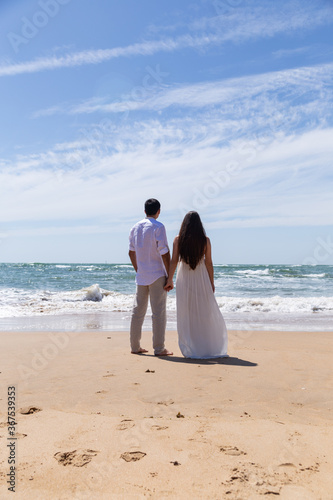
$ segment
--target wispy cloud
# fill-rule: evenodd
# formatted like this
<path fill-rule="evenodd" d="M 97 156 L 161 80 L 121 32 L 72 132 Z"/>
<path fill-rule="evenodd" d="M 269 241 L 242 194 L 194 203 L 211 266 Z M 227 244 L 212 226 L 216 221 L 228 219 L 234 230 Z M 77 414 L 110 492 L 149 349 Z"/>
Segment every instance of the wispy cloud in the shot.
<path fill-rule="evenodd" d="M 98 225 L 84 225 L 76 224 L 72 222 L 70 225 L 66 226 L 65 225 L 61 226 L 47 227 L 48 226 L 35 228 L 34 227 L 15 229 L 9 229 L 5 236 L 5 237 L 26 236 L 55 236 L 62 235 L 85 234 L 87 235 L 92 234 L 110 233 L 110 227 L 105 225 L 106 226 Z M 1 232 L 0 237 L 1 239 Z"/>
<path fill-rule="evenodd" d="M 272 52 L 272 56 L 278 59 L 287 57 L 291 57 L 298 56 L 305 53 L 311 52 L 313 51 L 313 47 L 309 46 L 304 46 L 306 47 L 301 47 L 290 49 L 282 49 Z"/>
<path fill-rule="evenodd" d="M 12 76 L 20 74 L 41 72 L 41 71 L 80 66 L 90 64 L 99 64 L 115 58 L 132 56 L 137 55 L 151 55 L 160 51 L 172 51 L 182 46 L 199 46 L 209 41 L 207 40 L 197 40 L 190 36 L 185 36 L 174 40 L 170 38 L 162 41 L 146 42 L 134 44 L 126 47 L 120 47 L 109 49 L 88 50 L 70 54 L 59 57 L 52 57 L 40 58 L 30 61 L 21 63 L 4 65 L 0 66 L 0 76 Z"/>
<path fill-rule="evenodd" d="M 99 220 L 101 233 L 105 231 L 105 220 L 120 228 L 135 213 L 143 198 L 153 192 L 163 201 L 168 200 L 169 226 L 177 225 L 185 210 L 197 209 L 210 220 L 212 227 L 252 227 L 282 225 L 333 224 L 331 189 L 328 181 L 331 174 L 331 159 L 333 155 L 332 128 L 250 139 L 239 137 L 225 141 L 227 132 L 217 126 L 217 120 L 211 124 L 188 119 L 186 124 L 173 119 L 164 125 L 155 120 L 125 127 L 115 139 L 110 137 L 109 150 L 95 148 L 82 140 L 75 143 L 58 144 L 51 150 L 38 155 L 23 157 L 7 166 L 0 175 L 1 205 L 7 209 L 0 211 L 0 219 L 5 223 L 16 221 L 66 221 L 69 215 L 83 233 L 82 220 L 87 221 L 89 231 L 98 232 Z M 123 207 L 124 189 L 130 179 L 137 188 Z M 191 129 L 188 137 L 183 131 L 186 126 Z"/>
<path fill-rule="evenodd" d="M 212 227 L 253 227 L 286 225 L 333 224 L 332 191 L 330 184 L 333 152 L 332 87 L 333 63 L 220 80 L 182 85 L 159 85 L 145 98 L 136 99 L 129 95 L 112 102 L 96 98 L 74 104 L 68 102 L 35 112 L 35 117 L 65 113 L 75 115 L 96 113 L 93 124 L 74 136 L 38 153 L 17 155 L 15 161 L 0 161 L 0 220 L 4 234 L 10 224 L 23 228 L 28 220 L 35 234 L 47 234 L 48 226 L 56 225 L 53 234 L 68 234 L 67 219 L 75 232 L 105 233 L 107 223 L 117 228 L 126 227 L 144 198 L 153 195 L 168 203 L 169 227 L 177 226 L 185 210 L 196 209 L 204 214 Z M 87 64 L 99 64 L 115 58 L 175 51 L 188 47 L 195 49 L 226 42 L 237 42 L 268 37 L 324 24 L 332 19 L 332 8 L 314 8 L 311 2 L 283 4 L 288 9 L 282 11 L 277 2 L 266 2 L 267 10 L 255 6 L 251 16 L 247 7 L 239 7 L 228 16 L 217 16 L 196 21 L 189 26 L 187 34 L 110 49 L 87 51 L 0 67 L 0 75 L 12 75 Z M 121 112 L 129 117 L 121 120 Z M 277 58 L 289 55 L 280 53 Z"/>
<path fill-rule="evenodd" d="M 60 56 L 42 57 L 31 61 L 2 64 L 0 68 L 0 77 L 32 73 L 63 68 L 68 68 L 91 64 L 99 64 L 116 58 L 136 56 L 148 56 L 161 52 L 170 52 L 186 48 L 200 49 L 213 44 L 217 45 L 227 42 L 243 42 L 250 39 L 271 37 L 279 33 L 294 31 L 300 29 L 310 29 L 331 22 L 333 18 L 333 9 L 329 7 L 315 8 L 308 3 L 293 2 L 287 9 L 287 14 L 281 11 L 277 3 L 268 8 L 263 8 L 252 4 L 246 7 L 241 5 L 233 14 L 227 17 L 219 15 L 209 18 L 200 19 L 192 23 L 188 32 L 179 36 L 141 42 L 126 46 L 107 49 L 87 50 Z"/>
<path fill-rule="evenodd" d="M 286 133 L 296 128 L 312 128 L 316 125 L 325 126 L 332 122 L 331 104 L 333 99 L 332 85 L 333 63 L 311 67 L 304 67 L 281 71 L 211 82 L 157 89 L 156 93 L 146 99 L 138 101 L 132 99 L 109 103 L 89 100 L 73 106 L 67 105 L 38 111 L 33 115 L 37 117 L 58 113 L 78 114 L 93 113 L 105 113 L 109 115 L 132 112 L 162 112 L 169 108 L 186 110 L 186 115 L 179 121 L 178 132 L 184 137 L 195 137 L 193 123 L 201 123 L 206 132 L 212 127 L 220 139 L 230 136 L 235 138 L 249 134 L 273 135 L 280 131 Z M 163 114 L 159 116 L 160 123 L 165 122 Z M 175 117 L 173 131 L 177 130 Z M 192 120 L 195 113 L 196 119 Z M 191 124 L 187 123 L 188 118 Z"/>
<path fill-rule="evenodd" d="M 311 1 L 301 1 L 295 0 L 291 2 L 286 1 L 261 3 L 254 0 L 246 1 L 246 6 L 243 1 L 238 8 L 230 9 L 227 16 L 224 11 L 220 15 L 209 17 L 205 17 L 192 22 L 190 26 L 191 30 L 212 30 L 216 32 L 224 30 L 224 40 L 244 41 L 252 38 L 265 37 L 270 38 L 279 33 L 289 33 L 301 29 L 305 30 L 314 28 L 331 22 L 333 18 L 333 11 L 332 6 L 328 5 L 314 6 Z M 216 4 L 216 11 L 219 15 L 218 1 Z M 231 33 L 231 26 L 233 33 Z"/>

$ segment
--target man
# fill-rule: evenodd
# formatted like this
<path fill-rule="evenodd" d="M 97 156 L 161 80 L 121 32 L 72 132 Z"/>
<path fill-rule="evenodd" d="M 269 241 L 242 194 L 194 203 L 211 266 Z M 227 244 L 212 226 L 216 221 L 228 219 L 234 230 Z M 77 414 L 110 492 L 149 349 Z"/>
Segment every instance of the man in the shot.
<path fill-rule="evenodd" d="M 167 293 L 164 288 L 169 271 L 170 261 L 170 254 L 164 225 L 156 220 L 160 214 L 160 203 L 154 198 L 145 201 L 145 210 L 146 218 L 140 221 L 131 229 L 129 239 L 129 256 L 136 273 L 136 294 L 132 314 L 130 331 L 131 353 L 138 354 L 149 352 L 140 346 L 142 327 L 148 304 L 149 296 L 152 312 L 153 346 L 155 356 L 164 356 L 173 355 L 165 347 L 166 309 L 166 299 Z"/>

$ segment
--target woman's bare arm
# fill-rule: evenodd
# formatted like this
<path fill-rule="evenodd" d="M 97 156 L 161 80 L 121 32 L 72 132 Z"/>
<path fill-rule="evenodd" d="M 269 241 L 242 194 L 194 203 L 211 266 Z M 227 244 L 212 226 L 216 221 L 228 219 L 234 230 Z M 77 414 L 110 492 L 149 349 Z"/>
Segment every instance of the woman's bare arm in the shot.
<path fill-rule="evenodd" d="M 172 290 L 174 286 L 173 283 L 173 277 L 177 267 L 179 259 L 178 240 L 178 236 L 176 236 L 174 240 L 173 245 L 172 257 L 169 269 L 169 273 L 167 282 L 164 288 L 168 291 Z"/>
<path fill-rule="evenodd" d="M 205 253 L 205 263 L 212 286 L 213 292 L 215 292 L 214 277 L 214 272 L 212 259 L 212 255 L 210 239 L 207 236 L 207 241 Z"/>

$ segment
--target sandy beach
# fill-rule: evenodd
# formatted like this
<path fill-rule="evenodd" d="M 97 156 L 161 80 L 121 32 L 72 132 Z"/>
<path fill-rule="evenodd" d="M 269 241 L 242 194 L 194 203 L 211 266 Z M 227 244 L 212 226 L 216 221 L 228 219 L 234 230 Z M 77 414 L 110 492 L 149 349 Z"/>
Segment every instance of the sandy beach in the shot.
<path fill-rule="evenodd" d="M 277 498 L 289 500 L 331 500 L 333 496 L 332 468 L 333 464 L 333 379 L 332 375 L 333 333 L 229 331 L 229 358 L 217 360 L 186 360 L 180 355 L 176 332 L 168 332 L 166 346 L 175 352 L 169 359 L 152 356 L 151 333 L 144 331 L 142 345 L 150 350 L 147 355 L 130 355 L 127 332 L 92 332 L 79 333 L 21 332 L 0 333 L 1 369 L 0 465 L 0 499 L 134 499 L 153 498 L 244 499 Z M 7 423 L 8 387 L 14 387 L 16 414 L 16 439 L 10 438 Z M 15 461 L 15 493 L 8 491 L 10 466 L 7 461 L 11 451 Z"/>

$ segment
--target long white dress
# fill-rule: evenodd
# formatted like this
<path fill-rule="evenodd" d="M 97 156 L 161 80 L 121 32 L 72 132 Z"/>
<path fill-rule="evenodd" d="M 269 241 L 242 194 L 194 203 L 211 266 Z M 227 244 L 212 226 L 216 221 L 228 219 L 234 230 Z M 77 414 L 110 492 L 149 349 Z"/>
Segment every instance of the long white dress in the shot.
<path fill-rule="evenodd" d="M 204 257 L 193 271 L 189 265 L 181 261 L 178 265 L 176 281 L 177 325 L 179 340 L 179 347 L 184 357 L 188 358 L 205 359 L 223 357 L 227 357 L 227 349 L 228 339 L 226 326 L 221 312 L 220 311 L 214 295 L 206 266 L 205 266 Z"/>

